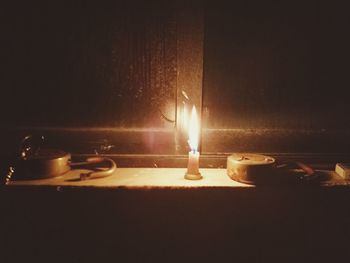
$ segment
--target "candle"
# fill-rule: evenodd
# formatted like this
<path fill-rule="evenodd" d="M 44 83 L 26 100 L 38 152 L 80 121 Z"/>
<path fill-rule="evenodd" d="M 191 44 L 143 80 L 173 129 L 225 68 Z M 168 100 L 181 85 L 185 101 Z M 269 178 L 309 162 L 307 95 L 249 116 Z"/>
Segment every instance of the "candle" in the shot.
<path fill-rule="evenodd" d="M 200 154 L 198 150 L 199 134 L 199 124 L 195 106 L 193 106 L 188 130 L 189 132 L 189 138 L 188 142 L 191 149 L 189 153 L 189 157 L 188 161 L 187 172 L 185 175 L 185 179 L 194 180 L 198 180 L 202 178 L 202 177 L 199 171 L 199 158 Z"/>

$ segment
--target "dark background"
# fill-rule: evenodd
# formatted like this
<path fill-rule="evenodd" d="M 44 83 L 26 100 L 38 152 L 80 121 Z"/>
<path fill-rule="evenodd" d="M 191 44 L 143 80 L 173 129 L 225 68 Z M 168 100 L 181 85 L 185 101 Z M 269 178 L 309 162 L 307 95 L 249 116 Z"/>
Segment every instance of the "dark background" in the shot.
<path fill-rule="evenodd" d="M 3 69 L 1 105 L 1 122 L 6 125 L 72 127 L 86 126 L 93 127 L 157 127 L 164 126 L 160 117 L 159 111 L 174 119 L 175 110 L 176 80 L 176 9 L 175 4 L 158 1 L 72 1 L 37 1 L 31 2 L 22 1 L 5 5 L 5 28 L 3 48 Z"/>
<path fill-rule="evenodd" d="M 204 105 L 209 113 L 209 126 L 220 128 L 277 128 L 300 129 L 348 129 L 350 125 L 348 117 L 347 119 L 349 86 L 348 71 L 348 62 L 350 58 L 349 18 L 345 1 L 241 1 L 207 1 L 205 22 L 204 87 Z"/>
<path fill-rule="evenodd" d="M 202 151 L 210 153 L 240 151 L 279 152 L 347 152 L 350 122 L 347 116 L 349 43 L 349 20 L 345 2 L 293 1 L 286 2 L 256 1 L 119 1 L 94 2 L 90 1 L 19 2 L 7 3 L 2 7 L 1 78 L 0 115 L 2 130 L 11 127 L 24 127 L 20 135 L 29 133 L 29 127 L 39 127 L 36 133 L 41 133 L 41 127 L 63 129 L 71 127 L 116 128 L 174 128 L 178 69 L 178 29 L 181 10 L 196 7 L 204 10 L 204 55 L 202 132 Z M 108 129 L 108 134 L 79 134 L 87 131 L 77 129 L 72 136 L 68 130 L 55 142 L 66 149 L 75 149 L 89 141 L 97 142 L 107 140 L 119 147 L 119 152 L 174 153 L 174 147 L 165 147 L 176 143 L 172 136 L 164 138 L 160 147 L 153 147 L 154 141 L 164 136 L 135 133 L 119 136 Z M 123 146 L 125 142 L 134 144 L 132 148 Z M 50 137 L 56 136 L 55 130 L 51 130 Z"/>
<path fill-rule="evenodd" d="M 0 222 L 4 227 L 0 236 L 1 262 L 153 262 L 348 262 L 348 241 L 350 230 L 348 222 L 349 210 L 348 202 L 349 192 L 348 188 L 326 187 L 281 187 L 187 188 L 126 189 L 102 188 L 49 188 L 32 186 L 28 188 L 10 188 L 0 192 L 0 207 L 3 212 Z"/>

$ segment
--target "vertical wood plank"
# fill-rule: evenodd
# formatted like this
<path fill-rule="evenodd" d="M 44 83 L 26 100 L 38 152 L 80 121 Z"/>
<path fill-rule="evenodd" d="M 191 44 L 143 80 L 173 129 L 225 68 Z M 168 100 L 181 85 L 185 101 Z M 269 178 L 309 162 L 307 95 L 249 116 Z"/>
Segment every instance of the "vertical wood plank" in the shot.
<path fill-rule="evenodd" d="M 183 153 L 186 146 L 187 134 L 184 134 L 183 120 L 184 108 L 185 106 L 189 113 L 193 105 L 197 108 L 198 116 L 201 117 L 202 99 L 203 64 L 203 51 L 204 29 L 204 14 L 203 3 L 200 1 L 193 1 L 179 8 L 178 12 L 177 45 L 177 96 L 176 127 L 177 135 L 176 142 L 178 151 Z"/>

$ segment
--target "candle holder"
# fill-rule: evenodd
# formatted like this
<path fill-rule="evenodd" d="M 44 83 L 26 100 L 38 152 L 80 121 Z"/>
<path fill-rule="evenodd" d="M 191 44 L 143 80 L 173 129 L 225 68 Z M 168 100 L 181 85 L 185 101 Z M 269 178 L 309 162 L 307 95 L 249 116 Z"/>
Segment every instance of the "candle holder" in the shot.
<path fill-rule="evenodd" d="M 190 180 L 199 180 L 203 178 L 200 173 L 196 174 L 192 174 L 186 173 L 185 175 L 185 179 Z"/>

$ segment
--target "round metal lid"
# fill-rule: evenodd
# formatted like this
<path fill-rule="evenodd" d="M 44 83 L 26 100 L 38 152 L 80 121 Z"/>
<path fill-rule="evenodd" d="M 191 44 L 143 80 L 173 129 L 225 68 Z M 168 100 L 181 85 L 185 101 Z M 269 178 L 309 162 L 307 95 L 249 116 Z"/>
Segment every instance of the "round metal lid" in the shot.
<path fill-rule="evenodd" d="M 236 181 L 251 184 L 261 184 L 266 183 L 271 181 L 273 176 L 273 172 L 272 168 L 275 163 L 275 159 L 272 157 L 258 154 L 246 153 L 234 153 L 227 158 L 227 173 L 230 178 Z"/>
<path fill-rule="evenodd" d="M 264 155 L 248 153 L 235 153 L 231 155 L 228 158 L 229 161 L 239 164 L 250 165 L 264 165 L 268 164 L 269 165 L 275 163 L 275 159 L 272 157 Z"/>

